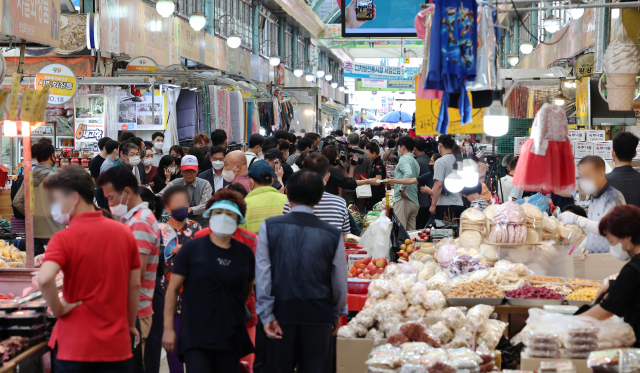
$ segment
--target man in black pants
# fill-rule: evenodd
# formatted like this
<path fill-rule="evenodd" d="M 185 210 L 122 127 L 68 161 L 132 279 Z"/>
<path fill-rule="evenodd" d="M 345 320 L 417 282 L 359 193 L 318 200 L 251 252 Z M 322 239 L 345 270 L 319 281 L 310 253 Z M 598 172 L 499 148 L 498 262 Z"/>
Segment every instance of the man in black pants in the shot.
<path fill-rule="evenodd" d="M 287 185 L 287 192 L 291 208 L 290 213 L 267 219 L 260 227 L 256 252 L 256 291 L 257 301 L 256 310 L 262 322 L 269 341 L 268 353 L 265 372 L 293 372 L 297 365 L 299 371 L 307 373 L 323 373 L 331 362 L 331 337 L 337 332 L 340 316 L 346 315 L 347 271 L 344 265 L 345 250 L 341 231 L 313 215 L 313 207 L 319 203 L 324 193 L 324 182 L 318 173 L 306 170 L 292 174 Z"/>
<path fill-rule="evenodd" d="M 437 160 L 434 165 L 434 185 L 431 206 L 429 210 L 431 214 L 435 214 L 435 219 L 443 219 L 445 215 L 452 218 L 459 218 L 464 209 L 462 199 L 459 193 L 454 193 L 447 191 L 444 187 L 444 181 L 447 176 L 453 172 L 453 166 L 456 162 L 456 158 L 452 153 L 453 146 L 455 145 L 455 140 L 449 135 L 441 135 L 438 140 L 438 150 L 442 157 Z"/>

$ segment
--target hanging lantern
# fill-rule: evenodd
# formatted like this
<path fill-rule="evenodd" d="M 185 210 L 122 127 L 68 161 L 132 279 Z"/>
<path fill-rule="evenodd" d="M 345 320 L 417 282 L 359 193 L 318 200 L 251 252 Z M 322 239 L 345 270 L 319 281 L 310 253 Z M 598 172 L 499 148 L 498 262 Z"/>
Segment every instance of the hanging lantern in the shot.
<path fill-rule="evenodd" d="M 508 131 L 509 127 L 509 121 L 508 110 L 501 104 L 500 100 L 494 100 L 490 106 L 485 109 L 484 124 L 484 130 L 487 135 L 495 137 L 501 136 L 505 135 Z"/>

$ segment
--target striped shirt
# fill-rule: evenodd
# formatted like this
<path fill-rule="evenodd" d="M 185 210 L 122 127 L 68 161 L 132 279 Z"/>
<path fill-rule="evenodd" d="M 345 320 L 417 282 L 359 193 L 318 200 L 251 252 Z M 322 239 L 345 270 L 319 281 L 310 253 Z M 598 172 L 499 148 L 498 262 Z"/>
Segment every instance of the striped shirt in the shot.
<path fill-rule="evenodd" d="M 349 214 L 345 200 L 338 196 L 329 193 L 325 191 L 321 200 L 318 205 L 315 206 L 313 211 L 314 215 L 331 225 L 341 230 L 343 234 L 350 234 L 350 225 Z M 286 214 L 290 212 L 290 205 L 288 200 L 284 207 L 283 214 Z"/>
<path fill-rule="evenodd" d="M 148 207 L 148 202 L 143 202 L 129 211 L 122 218 L 122 222 L 130 226 L 134 236 L 139 253 L 148 255 L 145 275 L 141 281 L 140 300 L 138 310 L 138 317 L 141 318 L 147 317 L 153 314 L 151 302 L 152 301 L 156 280 L 156 274 L 159 261 L 160 233 L 157 221 L 151 210 Z"/>

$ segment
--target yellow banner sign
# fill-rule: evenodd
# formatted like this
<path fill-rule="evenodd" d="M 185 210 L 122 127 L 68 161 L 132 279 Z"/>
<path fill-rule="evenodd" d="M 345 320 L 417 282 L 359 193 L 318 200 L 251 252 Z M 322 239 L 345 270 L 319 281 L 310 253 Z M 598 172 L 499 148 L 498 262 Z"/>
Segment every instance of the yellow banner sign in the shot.
<path fill-rule="evenodd" d="M 578 86 L 575 92 L 576 94 L 576 116 L 578 125 L 588 125 L 588 114 L 589 98 L 588 94 L 589 88 L 589 77 L 585 77 L 577 81 Z"/>
<path fill-rule="evenodd" d="M 440 135 L 436 130 L 441 101 L 436 99 L 430 100 L 416 98 L 416 135 Z M 483 125 L 484 115 L 484 109 L 472 109 L 472 122 L 462 126 L 460 120 L 459 109 L 449 107 L 448 112 L 450 121 L 448 129 L 448 134 L 469 134 L 484 133 Z"/>
<path fill-rule="evenodd" d="M 35 78 L 34 85 L 37 90 L 42 90 L 48 83 L 50 87 L 48 103 L 55 104 L 62 104 L 67 102 L 73 98 L 77 91 L 77 81 L 75 73 L 67 66 L 60 64 L 49 64 L 39 71 Z"/>

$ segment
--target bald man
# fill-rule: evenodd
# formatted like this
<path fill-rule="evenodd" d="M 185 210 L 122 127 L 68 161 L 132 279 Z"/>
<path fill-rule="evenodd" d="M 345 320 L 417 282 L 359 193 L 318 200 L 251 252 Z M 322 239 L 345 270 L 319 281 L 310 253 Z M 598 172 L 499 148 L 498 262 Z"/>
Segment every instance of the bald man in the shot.
<path fill-rule="evenodd" d="M 247 189 L 247 193 L 251 191 L 248 182 L 249 179 L 247 175 L 248 171 L 246 156 L 241 150 L 237 150 L 231 152 L 226 155 L 224 168 L 222 174 L 223 178 L 228 182 L 233 183 L 240 183 Z"/>

